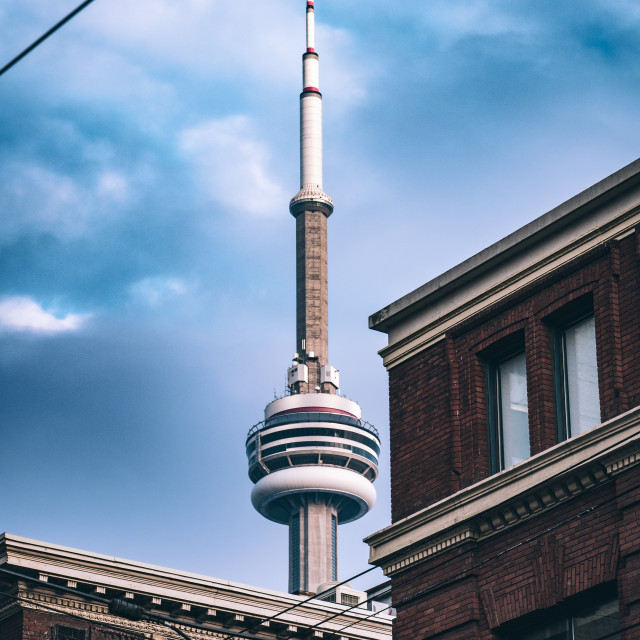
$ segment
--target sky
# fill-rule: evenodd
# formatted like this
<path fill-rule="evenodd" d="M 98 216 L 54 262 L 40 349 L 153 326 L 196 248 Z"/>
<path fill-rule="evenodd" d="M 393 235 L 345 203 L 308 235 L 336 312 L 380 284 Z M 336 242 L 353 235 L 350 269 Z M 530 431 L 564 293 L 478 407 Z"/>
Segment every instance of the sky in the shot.
<path fill-rule="evenodd" d="M 252 507 L 244 444 L 247 431 L 263 418 L 263 407 L 282 391 L 295 344 L 295 225 L 287 204 L 299 188 L 298 135 L 305 0 L 186 0 L 97 0 L 0 79 L 0 435 L 2 499 L 0 531 L 106 554 L 284 591 L 287 587 L 287 530 L 262 518 Z M 640 5 L 634 0 L 368 0 L 316 0 L 316 39 L 324 101 L 324 188 L 336 204 L 329 222 L 330 362 L 341 370 L 342 392 L 362 405 L 364 417 L 381 431 L 383 443 L 376 507 L 363 519 L 340 528 L 339 578 L 344 579 L 367 568 L 368 549 L 361 539 L 390 523 L 387 376 L 378 353 L 386 337 L 367 328 L 368 316 L 637 158 L 640 147 Z M 0 67 L 80 3 L 76 0 L 4 0 L 0 8 Z M 385 579 L 378 569 L 353 585 L 365 588 Z"/>

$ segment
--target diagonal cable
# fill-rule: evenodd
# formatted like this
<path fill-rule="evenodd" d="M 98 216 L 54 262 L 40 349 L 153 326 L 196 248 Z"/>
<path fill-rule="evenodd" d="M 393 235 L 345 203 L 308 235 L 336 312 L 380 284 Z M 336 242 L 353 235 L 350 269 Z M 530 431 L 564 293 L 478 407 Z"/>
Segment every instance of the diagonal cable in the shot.
<path fill-rule="evenodd" d="M 92 2 L 94 0 L 86 0 L 82 3 L 45 33 L 14 58 L 8 63 L 0 69 L 0 76 L 10 69 L 38 46 L 70 20 Z"/>

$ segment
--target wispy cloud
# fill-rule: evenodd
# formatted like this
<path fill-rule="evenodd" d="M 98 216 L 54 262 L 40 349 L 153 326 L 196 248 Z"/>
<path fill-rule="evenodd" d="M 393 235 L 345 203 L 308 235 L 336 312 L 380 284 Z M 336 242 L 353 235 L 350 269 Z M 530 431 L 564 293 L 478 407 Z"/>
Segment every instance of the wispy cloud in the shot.
<path fill-rule="evenodd" d="M 173 301 L 176 298 L 185 296 L 194 291 L 196 285 L 179 278 L 169 277 L 148 277 L 137 281 L 130 286 L 129 291 L 133 300 L 153 307 L 164 303 Z"/>
<path fill-rule="evenodd" d="M 83 235 L 91 229 L 93 224 L 106 216 L 111 220 L 118 207 L 128 202 L 129 188 L 127 179 L 120 173 L 112 170 L 98 171 L 95 175 L 87 177 L 62 173 L 54 168 L 33 162 L 11 162 L 5 165 L 4 178 L 0 187 L 0 206 L 3 212 L 3 234 L 5 241 L 25 232 L 47 233 L 60 238 L 75 238 Z"/>
<path fill-rule="evenodd" d="M 289 26 L 294 19 L 303 25 L 304 12 L 287 0 L 275 0 L 269 3 L 251 4 L 245 1 L 227 2 L 212 2 L 208 0 L 183 0 L 178 3 L 168 0 L 139 0 L 135 3 L 116 0 L 105 7 L 96 6 L 86 14 L 85 22 L 91 35 L 98 33 L 113 46 L 124 51 L 132 48 L 139 52 L 143 51 L 149 60 L 174 67 L 184 67 L 191 72 L 224 74 L 236 77 L 240 74 L 252 79 L 261 78 L 267 82 L 286 80 L 287 74 L 282 70 L 296 60 L 295 53 L 299 48 L 291 37 Z M 270 51 L 270 56 L 256 55 L 256 51 Z M 301 40 L 304 32 L 301 27 L 298 34 Z"/>
<path fill-rule="evenodd" d="M 271 159 L 267 145 L 256 134 L 251 119 L 243 116 L 232 116 L 224 119 L 213 120 L 180 133 L 180 147 L 189 160 L 195 164 L 202 188 L 212 200 L 226 205 L 238 211 L 259 217 L 266 217 L 281 213 L 282 203 L 286 201 L 286 193 L 270 170 Z"/>
<path fill-rule="evenodd" d="M 58 317 L 52 312 L 46 311 L 35 301 L 27 297 L 8 297 L 0 300 L 0 331 L 11 332 L 27 332 L 48 335 L 81 330 L 92 314 L 67 314 L 62 317 Z"/>

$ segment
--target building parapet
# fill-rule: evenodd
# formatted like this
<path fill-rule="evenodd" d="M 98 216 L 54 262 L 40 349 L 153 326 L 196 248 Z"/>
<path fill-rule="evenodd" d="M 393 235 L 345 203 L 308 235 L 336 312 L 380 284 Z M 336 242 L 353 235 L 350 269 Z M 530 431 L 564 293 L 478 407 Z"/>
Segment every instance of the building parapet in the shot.
<path fill-rule="evenodd" d="M 42 606 L 79 615 L 89 621 L 111 623 L 119 621 L 101 600 L 105 598 L 121 600 L 154 611 L 184 619 L 187 630 L 189 622 L 240 631 L 258 625 L 254 634 L 267 638 L 288 634 L 292 638 L 307 638 L 312 627 L 316 637 L 341 638 L 348 640 L 389 640 L 391 632 L 391 619 L 383 613 L 374 617 L 365 609 L 348 610 L 343 605 L 310 600 L 304 597 L 117 558 L 33 540 L 5 533 L 0 536 L 0 579 L 5 582 L 14 578 L 17 582 L 21 606 L 37 609 Z M 153 631 L 151 623 L 127 621 L 125 625 L 145 633 Z M 16 602 L 1 602 L 0 619 L 15 609 Z M 209 631 L 190 631 L 193 637 L 212 636 Z M 260 623 L 294 606 L 292 610 L 266 623 Z M 25 574 L 33 577 L 29 582 L 21 579 L 14 574 Z M 323 625 L 324 620 L 337 614 L 335 618 Z M 340 628 L 348 626 L 349 630 L 340 634 Z"/>

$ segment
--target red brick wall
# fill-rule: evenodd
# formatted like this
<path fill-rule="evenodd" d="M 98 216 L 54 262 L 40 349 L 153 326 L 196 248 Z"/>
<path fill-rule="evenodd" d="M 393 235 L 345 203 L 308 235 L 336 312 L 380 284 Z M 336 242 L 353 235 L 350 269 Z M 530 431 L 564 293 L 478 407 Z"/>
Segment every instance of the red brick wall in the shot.
<path fill-rule="evenodd" d="M 392 520 L 396 521 L 488 476 L 490 472 L 485 366 L 483 357 L 501 340 L 517 332 L 523 333 L 526 356 L 531 452 L 535 454 L 557 443 L 557 432 L 552 364 L 552 334 L 550 320 L 573 302 L 584 297 L 592 297 L 596 324 L 601 412 L 604 421 L 640 404 L 640 236 L 634 234 L 619 241 L 612 241 L 541 279 L 505 301 L 484 310 L 452 331 L 441 341 L 390 370 L 390 405 L 392 504 Z"/>
<path fill-rule="evenodd" d="M 452 479 L 452 435 L 450 426 L 450 379 L 449 364 L 445 342 L 441 342 L 420 356 L 407 361 L 390 372 L 390 400 L 391 430 L 390 448 L 392 481 L 392 504 L 393 520 L 403 517 L 438 499 L 441 494 L 455 492 L 455 485 Z"/>

